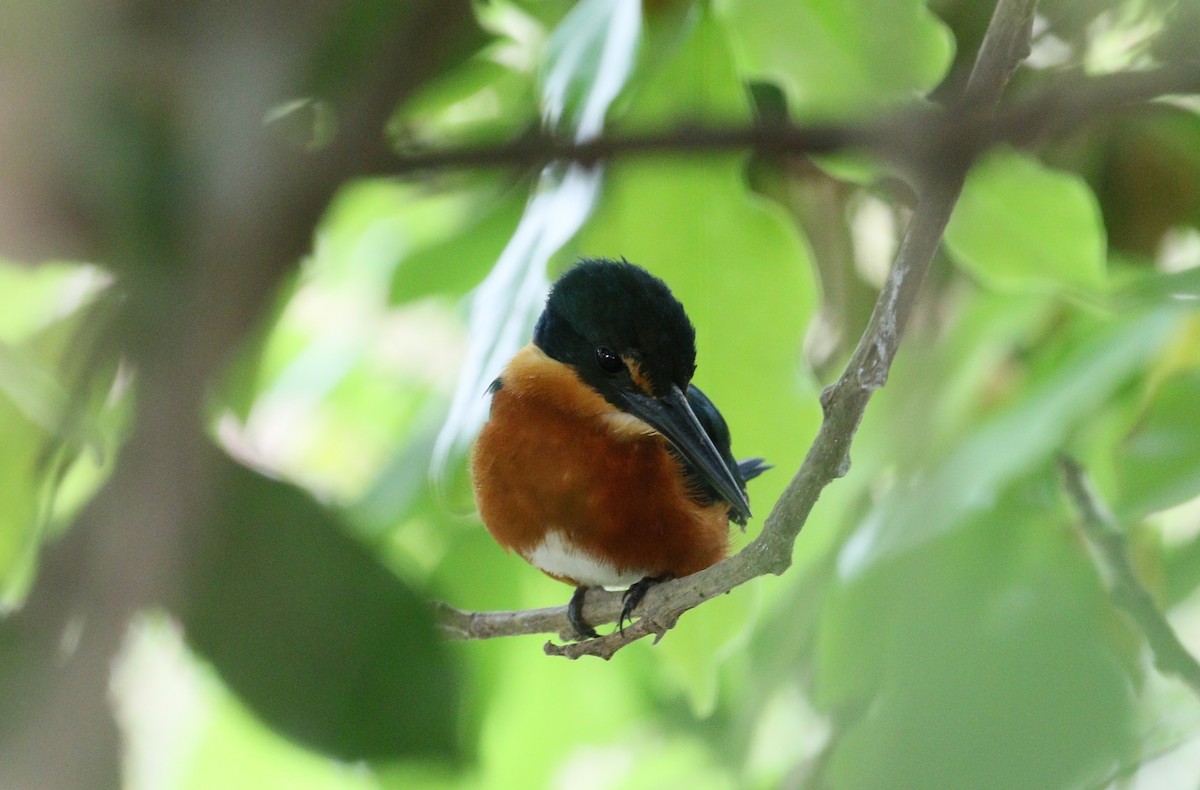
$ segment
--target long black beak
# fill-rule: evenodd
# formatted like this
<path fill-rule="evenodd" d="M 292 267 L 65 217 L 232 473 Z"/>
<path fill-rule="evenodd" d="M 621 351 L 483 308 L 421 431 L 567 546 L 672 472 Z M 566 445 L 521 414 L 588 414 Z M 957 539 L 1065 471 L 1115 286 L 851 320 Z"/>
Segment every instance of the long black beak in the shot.
<path fill-rule="evenodd" d="M 696 416 L 683 391 L 673 385 L 665 397 L 658 398 L 638 393 L 622 392 L 630 413 L 643 420 L 664 436 L 674 447 L 732 506 L 736 515 L 744 519 L 751 517 L 748 500 L 734 473 L 723 459 Z"/>

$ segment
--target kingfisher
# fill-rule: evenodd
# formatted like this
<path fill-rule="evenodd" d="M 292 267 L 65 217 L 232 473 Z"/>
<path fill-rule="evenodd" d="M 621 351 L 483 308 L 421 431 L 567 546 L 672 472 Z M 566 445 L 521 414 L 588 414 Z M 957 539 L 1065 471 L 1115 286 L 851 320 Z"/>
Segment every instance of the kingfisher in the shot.
<path fill-rule="evenodd" d="M 565 272 L 552 287 L 529 344 L 517 352 L 488 390 L 491 396 L 490 412 L 471 456 L 474 493 L 481 518 L 495 541 L 555 579 L 575 586 L 566 614 L 581 639 L 599 636 L 581 613 L 589 588 L 626 589 L 618 628 L 622 628 L 650 587 L 667 579 L 684 577 L 715 564 L 728 554 L 730 521 L 743 527 L 751 515 L 745 483 L 769 468 L 760 458 L 734 461 L 729 428 L 715 405 L 691 382 L 696 369 L 695 330 L 682 305 L 663 281 L 626 260 L 584 259 Z"/>

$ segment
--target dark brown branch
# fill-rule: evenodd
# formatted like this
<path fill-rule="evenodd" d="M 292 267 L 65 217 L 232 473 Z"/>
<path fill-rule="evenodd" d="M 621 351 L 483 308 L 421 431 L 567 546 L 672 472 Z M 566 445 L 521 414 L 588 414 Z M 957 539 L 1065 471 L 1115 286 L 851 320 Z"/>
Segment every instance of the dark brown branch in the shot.
<path fill-rule="evenodd" d="M 639 619 L 621 632 L 567 645 L 546 644 L 546 653 L 573 658 L 591 654 L 607 659 L 624 646 L 650 634 L 661 637 L 683 613 L 758 576 L 783 573 L 790 566 L 794 543 L 824 487 L 847 472 L 850 464 L 849 448 L 872 393 L 885 383 L 903 331 L 962 186 L 972 156 L 949 160 L 948 171 L 936 179 L 925 179 L 924 190 L 858 348 L 838 381 L 821 394 L 824 421 L 803 463 L 766 520 L 762 532 L 738 554 L 696 574 L 651 588 L 638 612 Z M 1036 0 L 999 0 L 961 104 L 976 113 L 990 113 L 1017 65 L 1028 53 L 1031 20 Z M 570 634 L 565 607 L 549 610 L 471 614 L 445 608 L 441 611 L 446 631 L 466 638 L 482 638 L 528 632 L 532 626 L 549 633 Z M 619 595 L 589 595 L 583 615 L 590 623 L 611 622 L 619 612 L 612 604 Z"/>
<path fill-rule="evenodd" d="M 396 176 L 443 169 L 497 167 L 537 168 L 556 161 L 575 161 L 586 165 L 617 157 L 669 154 L 705 155 L 723 151 L 752 150 L 762 154 L 824 154 L 847 150 L 865 150 L 907 172 L 942 170 L 948 151 L 967 160 L 1002 142 L 1025 147 L 1068 132 L 1084 123 L 1167 95 L 1200 93 L 1200 64 L 1188 61 L 1145 71 L 1061 79 L 1034 96 L 997 110 L 994 78 L 980 84 L 952 113 L 923 106 L 902 107 L 875 120 L 854 124 L 796 125 L 785 121 L 734 127 L 687 125 L 661 132 L 574 142 L 539 132 L 508 142 L 409 152 L 399 157 L 388 169 Z M 1012 42 L 997 45 L 996 58 L 1004 55 Z"/>
<path fill-rule="evenodd" d="M 1131 560 L 1126 536 L 1091 484 L 1085 471 L 1072 457 L 1061 456 L 1059 462 L 1065 490 L 1077 512 L 1082 530 L 1094 553 L 1095 560 L 1115 605 L 1125 610 L 1145 638 L 1160 671 L 1177 677 L 1189 686 L 1193 693 L 1200 697 L 1200 665 L 1184 646 L 1150 593 L 1141 583 Z"/>

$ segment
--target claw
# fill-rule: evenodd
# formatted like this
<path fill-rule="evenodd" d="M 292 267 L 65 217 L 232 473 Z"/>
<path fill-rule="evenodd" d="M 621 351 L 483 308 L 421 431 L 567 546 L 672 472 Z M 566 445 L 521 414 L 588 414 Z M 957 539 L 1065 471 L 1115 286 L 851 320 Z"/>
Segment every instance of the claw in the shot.
<path fill-rule="evenodd" d="M 670 579 L 669 574 L 658 577 L 645 577 L 628 588 L 622 596 L 623 606 L 618 622 L 618 629 L 622 636 L 624 635 L 624 626 L 627 621 L 632 621 L 632 613 L 644 597 L 647 591 L 654 585 Z"/>
<path fill-rule="evenodd" d="M 568 604 L 567 611 L 568 620 L 581 639 L 591 639 L 596 638 L 600 635 L 591 625 L 584 621 L 582 613 L 587 587 L 579 586 L 575 590 Z"/>

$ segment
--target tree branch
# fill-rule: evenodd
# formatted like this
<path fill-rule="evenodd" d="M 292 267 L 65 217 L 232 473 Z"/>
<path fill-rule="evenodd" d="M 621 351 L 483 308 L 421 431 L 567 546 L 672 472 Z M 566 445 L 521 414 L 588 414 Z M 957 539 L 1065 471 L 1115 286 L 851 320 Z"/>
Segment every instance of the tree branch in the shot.
<path fill-rule="evenodd" d="M 849 471 L 849 449 L 871 394 L 885 383 L 901 336 L 974 156 L 952 158 L 931 172 L 939 176 L 923 179 L 921 197 L 861 341 L 841 377 L 820 395 L 825 419 L 802 465 L 766 519 L 762 532 L 738 554 L 696 574 L 651 587 L 639 609 L 639 619 L 623 631 L 566 645 L 546 644 L 546 653 L 573 658 L 591 654 L 606 659 L 626 645 L 654 633 L 660 639 L 685 611 L 761 575 L 782 573 L 791 565 L 794 543 L 824 487 Z M 999 0 L 960 104 L 974 113 L 990 113 L 1015 69 L 1028 52 L 1035 0 Z M 565 638 L 572 634 L 565 607 L 531 612 L 464 613 L 442 605 L 440 612 L 445 632 L 459 638 L 484 638 L 534 632 L 556 632 Z M 612 622 L 619 614 L 619 593 L 587 594 L 583 615 L 589 623 Z"/>
<path fill-rule="evenodd" d="M 409 150 L 387 167 L 390 175 L 409 175 L 433 170 L 499 167 L 538 168 L 556 161 L 571 161 L 587 165 L 618 157 L 668 153 L 704 155 L 722 151 L 752 150 L 762 154 L 826 154 L 848 150 L 866 151 L 908 173 L 943 171 L 948 150 L 960 159 L 971 159 L 987 148 L 1004 143 L 1025 147 L 1068 132 L 1082 124 L 1164 96 L 1200 93 L 1200 62 L 1185 61 L 1143 71 L 1057 79 L 1041 92 L 997 110 L 993 96 L 999 97 L 997 77 L 1011 76 L 988 70 L 968 85 L 968 94 L 951 113 L 919 104 L 898 108 L 871 121 L 849 124 L 798 125 L 787 121 L 761 122 L 746 126 L 687 125 L 653 133 L 601 137 L 580 142 L 559 138 L 540 130 L 512 141 L 426 150 Z M 1009 44 L 996 44 L 995 59 L 1006 55 Z"/>
<path fill-rule="evenodd" d="M 1175 675 L 1186 684 L 1200 698 L 1200 665 L 1184 646 L 1150 593 L 1141 583 L 1133 566 L 1125 534 L 1092 486 L 1085 471 L 1073 458 L 1063 455 L 1058 460 L 1066 492 L 1078 514 L 1083 533 L 1094 552 L 1095 560 L 1115 605 L 1125 610 L 1144 636 L 1154 656 L 1155 665 L 1165 674 Z"/>

